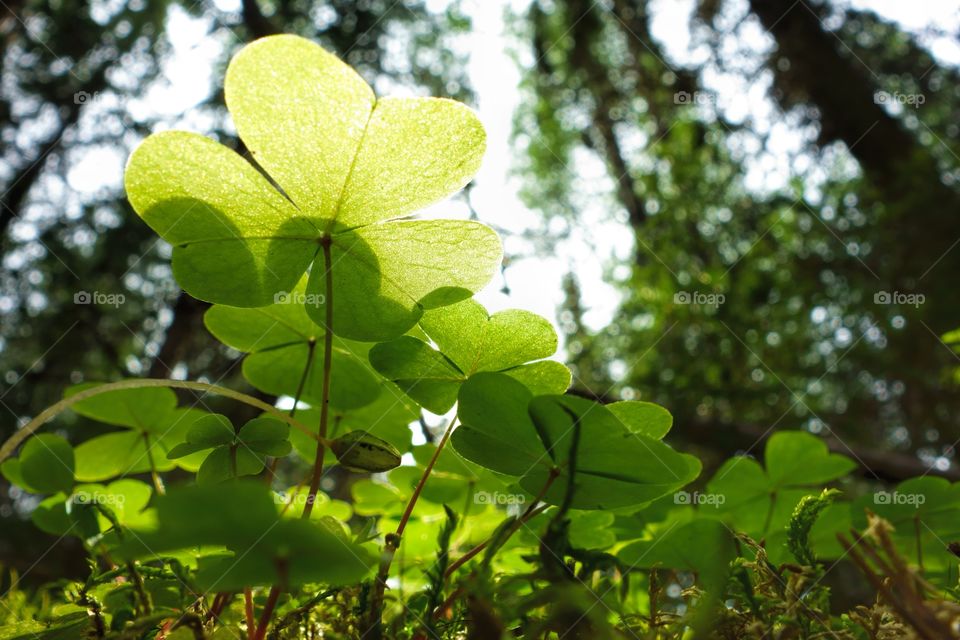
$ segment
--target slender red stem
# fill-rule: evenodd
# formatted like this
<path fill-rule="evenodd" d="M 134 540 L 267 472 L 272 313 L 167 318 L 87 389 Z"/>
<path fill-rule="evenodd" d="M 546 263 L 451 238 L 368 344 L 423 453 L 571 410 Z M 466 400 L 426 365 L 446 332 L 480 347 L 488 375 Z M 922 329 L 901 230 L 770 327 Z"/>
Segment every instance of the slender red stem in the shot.
<path fill-rule="evenodd" d="M 281 589 L 275 585 L 269 593 L 268 598 L 263 610 L 254 636 L 251 640 L 264 640 L 268 626 L 279 597 Z"/>
<path fill-rule="evenodd" d="M 324 444 L 327 435 L 329 412 L 330 383 L 332 363 L 333 337 L 333 294 L 331 244 L 329 237 L 324 237 L 321 243 L 324 258 L 325 278 L 325 320 L 323 374 L 322 385 L 322 400 L 320 411 L 319 437 L 308 498 L 303 511 L 303 518 L 310 517 L 323 473 L 324 459 L 326 448 Z"/>
<path fill-rule="evenodd" d="M 301 517 L 308 520 L 312 512 L 323 474 L 326 438 L 328 430 L 330 387 L 333 345 L 333 289 L 331 243 L 330 236 L 324 236 L 321 240 L 321 246 L 324 259 L 325 279 L 325 316 L 322 391 L 320 413 L 319 436 L 308 495 Z M 280 585 L 273 585 L 269 593 L 267 601 L 263 610 L 254 640 L 263 640 L 281 590 Z M 311 344 L 311 355 L 313 349 Z"/>
<path fill-rule="evenodd" d="M 207 618 L 211 619 L 218 618 L 227 603 L 228 603 L 232 595 L 230 592 L 220 592 L 215 597 L 209 610 Z"/>
<path fill-rule="evenodd" d="M 308 343 L 308 350 L 305 367 L 301 375 L 291 409 L 289 410 L 288 415 L 293 418 L 299 406 L 299 402 L 312 365 L 315 348 L 315 339 L 311 337 Z M 267 468 L 267 473 L 264 479 L 268 486 L 272 485 L 273 480 L 276 479 L 276 471 L 280 458 L 274 457 Z M 287 503 L 281 512 L 281 515 L 285 512 L 290 503 Z"/>
<path fill-rule="evenodd" d="M 447 427 L 444 432 L 421 476 L 408 502 L 399 522 L 396 532 L 397 537 L 401 536 L 426 483 L 429 478 L 442 450 L 445 446 L 456 424 L 456 419 L 453 419 Z"/>
<path fill-rule="evenodd" d="M 401 542 L 402 535 L 425 485 L 434 467 L 456 424 L 456 419 L 452 419 L 435 449 L 406 505 L 394 534 L 386 536 L 384 547 L 371 601 L 368 625 L 368 630 L 379 625 L 382 605 L 384 598 L 390 567 Z"/>
<path fill-rule="evenodd" d="M 257 624 L 254 615 L 254 606 L 251 588 L 244 588 L 245 611 L 246 621 L 248 632 L 248 638 L 252 640 L 257 631 Z"/>

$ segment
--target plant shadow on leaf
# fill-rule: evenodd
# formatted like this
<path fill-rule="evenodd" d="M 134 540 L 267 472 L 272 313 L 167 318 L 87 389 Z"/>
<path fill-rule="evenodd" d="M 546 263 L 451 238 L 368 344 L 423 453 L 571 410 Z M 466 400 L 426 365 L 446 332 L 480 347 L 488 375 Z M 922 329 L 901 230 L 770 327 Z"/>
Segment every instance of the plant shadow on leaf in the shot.
<path fill-rule="evenodd" d="M 170 230 L 167 238 L 173 246 L 173 270 L 175 278 L 188 293 L 201 300 L 245 307 L 266 305 L 273 302 L 277 293 L 291 290 L 320 250 L 319 233 L 306 218 L 292 218 L 282 223 L 265 238 L 246 238 L 229 216 L 207 202 L 194 198 L 177 197 L 158 201 L 143 212 L 143 218 L 156 229 L 165 227 Z"/>
<path fill-rule="evenodd" d="M 413 327 L 423 310 L 459 301 L 477 291 L 491 279 L 501 258 L 500 240 L 492 230 L 474 221 L 404 219 L 410 214 L 463 188 L 479 167 L 485 147 L 484 129 L 471 109 L 450 100 L 428 98 L 380 99 L 352 69 L 313 43 L 296 37 L 280 36 L 258 40 L 235 56 L 228 68 L 225 89 L 228 105 L 242 140 L 269 178 L 229 148 L 197 134 L 172 131 L 152 135 L 133 152 L 125 176 L 126 191 L 137 213 L 174 248 L 174 274 L 187 292 L 209 302 L 245 307 L 267 305 L 278 290 L 289 290 L 313 262 L 307 293 L 333 293 L 333 331 L 352 340 L 377 341 L 397 337 Z M 311 307 L 311 317 L 322 326 L 327 324 L 325 308 Z M 332 270 L 333 292 L 326 292 L 327 269 Z M 263 91 L 265 73 L 272 81 L 270 91 Z"/>
<path fill-rule="evenodd" d="M 457 281 L 456 259 L 471 263 L 471 253 L 491 251 L 490 238 L 485 227 L 460 221 L 428 220 L 402 220 L 336 233 L 332 237 L 331 255 L 333 295 L 333 327 L 336 334 L 343 337 L 368 342 L 390 339 L 409 331 L 428 309 L 464 300 L 487 281 L 492 273 L 481 272 L 480 277 L 465 274 L 465 286 L 435 286 L 437 268 L 449 268 L 447 279 Z M 307 307 L 307 314 L 322 328 L 326 323 L 326 306 L 331 299 L 327 291 L 327 272 L 322 260 L 317 259 L 311 269 L 306 291 L 317 296 L 322 303 Z M 440 250 L 444 245 L 435 243 L 437 236 L 448 231 L 477 236 L 479 247 L 464 247 L 458 250 L 461 255 L 445 254 Z M 438 264 L 417 264 L 428 256 Z"/>

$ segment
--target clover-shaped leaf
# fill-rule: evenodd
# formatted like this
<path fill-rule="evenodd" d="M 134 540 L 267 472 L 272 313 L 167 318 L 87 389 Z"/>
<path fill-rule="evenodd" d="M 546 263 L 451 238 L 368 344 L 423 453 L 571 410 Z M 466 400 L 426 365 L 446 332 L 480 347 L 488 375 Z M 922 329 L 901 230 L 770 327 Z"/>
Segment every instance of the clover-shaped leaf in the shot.
<path fill-rule="evenodd" d="M 186 432 L 196 420 L 210 414 L 194 408 L 177 407 L 176 395 L 171 389 L 160 387 L 146 387 L 111 391 L 86 398 L 73 405 L 73 410 L 84 417 L 126 429 L 94 437 L 78 445 L 75 450 L 77 480 L 84 482 L 95 482 L 122 475 L 159 471 L 168 471 L 177 466 L 194 472 L 202 460 L 202 456 L 189 456 L 174 462 L 167 459 L 167 452 L 177 444 L 184 441 Z M 101 383 L 85 383 L 68 388 L 65 395 L 70 396 Z"/>
<path fill-rule="evenodd" d="M 683 523 L 671 523 L 665 525 L 648 539 L 631 543 L 618 551 L 617 556 L 627 565 L 639 568 L 652 568 L 657 567 L 696 572 L 714 586 L 722 586 L 718 583 L 729 571 L 728 564 L 736 555 L 734 534 L 723 524 L 709 518 L 699 518 Z"/>
<path fill-rule="evenodd" d="M 125 176 L 126 192 L 136 212 L 173 247 L 173 273 L 185 291 L 205 301 L 242 307 L 270 305 L 278 292 L 290 291 L 312 264 L 307 293 L 323 297 L 323 304 L 306 307 L 311 317 L 326 326 L 327 304 L 332 305 L 333 330 L 343 337 L 368 341 L 391 339 L 412 328 L 424 310 L 465 299 L 490 281 L 502 252 L 496 233 L 477 222 L 443 220 L 398 220 L 461 189 L 478 169 L 485 147 L 485 132 L 472 110 L 454 101 L 431 98 L 379 98 L 350 67 L 314 43 L 296 36 L 282 35 L 260 39 L 237 53 L 226 70 L 225 98 L 242 141 L 269 178 L 236 153 L 202 135 L 173 131 L 150 135 L 131 156 Z"/>
<path fill-rule="evenodd" d="M 195 421 L 186 434 L 186 441 L 174 447 L 167 454 L 168 459 L 175 459 L 190 454 L 219 446 L 232 444 L 236 437 L 234 427 L 228 418 L 220 414 L 210 414 Z"/>
<path fill-rule="evenodd" d="M 153 494 L 151 487 L 145 483 L 135 479 L 123 478 L 107 485 L 97 484 L 78 484 L 69 494 L 61 493 L 50 497 L 41 502 L 31 515 L 32 522 L 40 529 L 54 535 L 74 535 L 87 538 L 112 529 L 115 523 L 122 526 L 147 524 L 151 519 L 144 511 Z M 119 538 L 114 531 L 109 543 L 114 544 Z"/>
<path fill-rule="evenodd" d="M 614 513 L 609 511 L 572 511 L 570 515 L 570 525 L 568 531 L 570 542 L 574 547 L 582 549 L 597 549 L 608 548 L 617 542 L 616 537 L 611 528 L 615 519 Z"/>
<path fill-rule="evenodd" d="M 723 497 L 709 508 L 708 513 L 714 513 L 728 522 L 736 529 L 755 537 L 767 539 L 767 549 L 772 562 L 787 560 L 785 528 L 798 502 L 806 495 L 819 492 L 823 484 L 840 478 L 856 467 L 854 461 L 843 455 L 830 453 L 825 443 L 814 435 L 799 431 L 783 431 L 774 434 L 767 440 L 764 457 L 764 466 L 745 456 L 737 456 L 730 459 L 719 469 L 707 485 L 708 494 Z"/>
<path fill-rule="evenodd" d="M 25 443 L 18 458 L 7 459 L 0 467 L 0 471 L 8 481 L 30 492 L 40 494 L 45 493 L 70 492 L 74 484 L 75 458 L 74 450 L 66 440 L 54 434 L 39 434 L 32 437 Z"/>
<path fill-rule="evenodd" d="M 305 295 L 306 278 L 291 291 L 278 294 L 277 302 L 269 306 L 252 309 L 215 305 L 205 313 L 204 322 L 210 332 L 220 341 L 240 351 L 247 352 L 242 367 L 244 377 L 257 389 L 275 395 L 299 396 L 305 403 L 320 404 L 322 397 L 323 371 L 323 330 L 308 317 L 304 306 L 317 304 L 316 299 Z M 380 393 L 379 378 L 371 369 L 367 361 L 368 344 L 355 342 L 335 336 L 331 364 L 330 407 L 345 409 L 361 407 L 375 400 Z"/>
<path fill-rule="evenodd" d="M 200 466 L 196 476 L 199 484 L 207 484 L 225 481 L 232 478 L 260 473 L 263 469 L 265 456 L 286 456 L 292 449 L 289 439 L 289 426 L 273 418 L 261 417 L 250 420 L 237 432 L 228 418 L 219 414 L 209 414 L 195 421 L 186 434 L 186 441 L 172 448 L 166 456 L 170 459 L 176 459 L 202 451 L 210 450 Z"/>
<path fill-rule="evenodd" d="M 290 588 L 309 582 L 322 582 L 334 585 L 358 582 L 368 573 L 375 560 L 370 553 L 319 521 L 284 518 L 279 514 L 280 500 L 261 481 L 241 480 L 212 486 L 191 486 L 171 489 L 167 495 L 158 497 L 154 524 L 133 527 L 134 534 L 117 551 L 118 556 L 128 558 L 155 557 L 157 553 L 172 552 L 199 546 L 226 547 L 227 553 L 203 558 L 196 578 L 199 587 L 210 590 L 239 589 L 253 585 L 283 584 Z"/>
<path fill-rule="evenodd" d="M 645 504 L 680 488 L 698 476 L 701 466 L 695 457 L 677 452 L 658 440 L 626 428 L 618 418 L 601 404 L 570 396 L 534 396 L 522 383 L 504 374 L 480 373 L 467 380 L 460 389 L 458 414 L 462 424 L 453 433 L 451 441 L 458 452 L 466 458 L 497 472 L 520 477 L 519 486 L 536 496 L 547 486 L 543 500 L 558 505 L 564 500 L 572 467 L 574 491 L 571 506 L 578 509 L 618 508 Z"/>
<path fill-rule="evenodd" d="M 489 315 L 484 307 L 470 298 L 459 303 L 426 312 L 420 320 L 420 327 L 438 347 L 439 351 L 420 339 L 412 336 L 405 336 L 374 346 L 370 352 L 370 362 L 382 375 L 392 380 L 412 398 L 430 411 L 441 414 L 449 410 L 456 401 L 460 385 L 473 374 L 480 372 L 501 372 L 522 382 L 536 395 L 563 393 L 571 383 L 570 371 L 561 363 L 542 359 L 552 356 L 557 348 L 557 335 L 550 323 L 540 316 L 523 310 L 508 310 Z"/>

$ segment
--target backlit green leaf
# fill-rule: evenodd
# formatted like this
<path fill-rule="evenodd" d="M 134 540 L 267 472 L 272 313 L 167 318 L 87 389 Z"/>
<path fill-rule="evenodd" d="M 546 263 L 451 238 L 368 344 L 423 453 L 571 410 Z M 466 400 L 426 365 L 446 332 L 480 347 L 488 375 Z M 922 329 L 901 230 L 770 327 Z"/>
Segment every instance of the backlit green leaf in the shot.
<path fill-rule="evenodd" d="M 210 414 L 195 421 L 186 433 L 186 439 L 188 443 L 209 447 L 229 444 L 233 442 L 236 434 L 233 425 L 227 417 L 219 414 Z"/>
<path fill-rule="evenodd" d="M 411 397 L 431 412 L 442 414 L 449 410 L 455 402 L 460 385 L 474 373 L 500 371 L 523 383 L 535 395 L 561 393 L 567 389 L 571 379 L 569 370 L 561 363 L 550 361 L 526 363 L 553 355 L 557 347 L 557 335 L 546 319 L 526 311 L 508 310 L 489 315 L 479 303 L 470 299 L 462 302 L 425 313 L 420 323 L 421 328 L 440 347 L 438 351 L 419 338 L 404 336 L 375 346 L 370 352 L 370 363 L 383 375 L 393 381 Z"/>
<path fill-rule="evenodd" d="M 414 326 L 423 311 L 467 298 L 490 280 L 502 254 L 496 234 L 482 224 L 466 221 L 393 221 L 462 189 L 479 166 L 485 146 L 484 130 L 471 110 L 453 101 L 430 98 L 379 99 L 355 72 L 311 41 L 293 36 L 274 36 L 255 41 L 234 57 L 227 71 L 225 95 L 238 132 L 258 164 L 276 181 L 289 200 L 249 163 L 222 145 L 195 134 L 168 131 L 150 136 L 131 156 L 125 176 L 126 192 L 137 213 L 173 247 L 173 274 L 186 291 L 203 300 L 244 308 L 270 305 L 278 293 L 290 291 L 313 262 L 307 294 L 324 296 L 322 304 L 305 307 L 315 322 L 326 324 L 326 305 L 333 295 L 333 331 L 348 338 L 371 341 L 394 338 Z M 326 292 L 325 275 L 332 268 L 333 292 Z M 330 246 L 331 260 L 324 261 L 322 245 Z"/>
<path fill-rule="evenodd" d="M 162 387 L 145 387 L 139 388 L 117 390 L 99 394 L 77 402 L 72 408 L 78 414 L 106 424 L 129 427 L 148 432 L 161 431 L 168 427 L 170 417 L 177 407 L 177 396 L 171 389 Z M 65 392 L 64 397 L 70 397 L 84 390 L 98 386 L 103 383 L 92 382 L 72 386 Z"/>
<path fill-rule="evenodd" d="M 221 446 L 212 450 L 201 465 L 197 473 L 197 482 L 203 485 L 223 482 L 243 476 L 258 474 L 264 469 L 264 462 L 262 458 L 241 445 L 236 447 Z"/>
<path fill-rule="evenodd" d="M 669 431 L 673 423 L 672 415 L 664 408 L 653 403 L 636 401 L 621 401 L 608 404 L 606 408 L 614 414 L 626 428 L 635 433 L 641 433 L 655 439 L 662 439 Z"/>
<path fill-rule="evenodd" d="M 866 511 L 871 511 L 890 522 L 894 528 L 892 535 L 894 542 L 906 558 L 923 566 L 926 576 L 931 573 L 956 572 L 956 558 L 947 548 L 947 543 L 960 539 L 960 527 L 956 515 L 960 507 L 960 483 L 952 483 L 943 478 L 927 476 L 908 479 L 888 490 L 876 490 L 855 501 L 849 510 L 855 527 L 861 528 L 867 525 Z"/>
<path fill-rule="evenodd" d="M 238 440 L 245 447 L 255 452 L 273 456 L 283 456 L 288 454 L 291 449 L 289 438 L 290 429 L 288 425 L 274 418 L 266 417 L 260 417 L 248 421 L 239 431 Z"/>
<path fill-rule="evenodd" d="M 710 610 L 719 599 L 731 570 L 730 564 L 737 555 L 734 535 L 723 523 L 709 519 L 697 519 L 681 524 L 669 524 L 649 539 L 631 543 L 617 553 L 618 558 L 631 569 L 650 568 L 661 568 L 692 572 L 696 575 L 699 586 L 703 589 L 705 601 L 700 604 L 700 614 L 691 624 L 699 627 L 709 620 Z"/>

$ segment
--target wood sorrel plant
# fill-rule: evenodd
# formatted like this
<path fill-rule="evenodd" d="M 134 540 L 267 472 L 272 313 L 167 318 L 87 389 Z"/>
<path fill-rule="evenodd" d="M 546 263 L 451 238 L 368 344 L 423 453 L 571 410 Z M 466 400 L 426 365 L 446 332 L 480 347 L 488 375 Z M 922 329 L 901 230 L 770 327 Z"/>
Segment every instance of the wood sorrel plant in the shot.
<path fill-rule="evenodd" d="M 553 359 L 558 338 L 547 320 L 518 309 L 491 315 L 470 297 L 490 280 L 502 258 L 495 232 L 476 221 L 409 219 L 411 214 L 462 189 L 479 167 L 485 146 L 483 128 L 471 110 L 453 101 L 431 98 L 378 98 L 358 75 L 334 56 L 303 38 L 276 35 L 250 44 L 233 58 L 226 73 L 225 98 L 249 159 L 204 136 L 178 130 L 150 135 L 131 156 L 124 178 L 129 199 L 139 216 L 173 247 L 173 272 L 186 293 L 213 304 L 204 321 L 215 338 L 245 354 L 242 375 L 256 390 L 295 401 L 288 412 L 241 392 L 197 381 L 137 380 L 75 386 L 0 448 L 3 475 L 11 482 L 43 498 L 31 518 L 45 532 L 79 537 L 90 555 L 91 576 L 65 590 L 68 609 L 21 628 L 38 637 L 156 638 L 313 637 L 494 637 L 510 632 L 539 638 L 553 632 L 599 638 L 639 628 L 680 638 L 691 625 L 701 632 L 728 590 L 737 531 L 754 554 L 735 571 L 746 617 L 769 619 L 750 575 L 770 581 L 789 550 L 803 566 L 833 552 L 815 527 L 822 512 L 832 533 L 853 523 L 831 504 L 800 500 L 854 467 L 809 434 L 782 433 L 768 441 L 765 468 L 751 459 L 733 458 L 706 487 L 717 498 L 704 503 L 678 491 L 699 476 L 701 462 L 662 443 L 673 422 L 665 408 L 631 400 L 606 405 L 566 394 L 571 372 Z M 178 405 L 175 388 L 218 394 L 259 409 L 263 415 L 238 426 L 220 414 Z M 35 431 L 66 409 L 115 429 L 72 446 L 60 436 Z M 663 610 L 660 570 L 695 573 L 698 587 L 684 595 L 698 613 L 685 616 Z M 409 427 L 423 408 L 440 415 L 456 410 L 437 445 L 412 446 Z M 331 498 L 320 489 L 326 467 L 337 462 L 352 471 L 390 475 L 354 479 L 351 502 Z M 944 487 L 920 485 L 931 507 L 954 503 Z M 272 473 L 278 467 L 303 474 L 303 483 L 284 487 Z M 776 623 L 811 630 L 815 623 L 787 611 Z M 520 508 L 503 518 L 498 495 Z M 629 576 L 641 570 L 646 583 L 632 589 Z M 402 579 L 411 597 L 393 597 Z M 777 542 L 763 550 L 749 536 Z M 943 559 L 927 552 L 927 566 Z M 399 466 L 407 452 L 416 464 Z"/>

